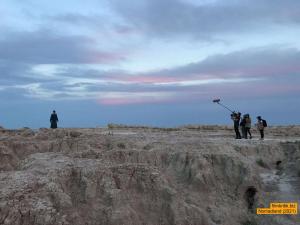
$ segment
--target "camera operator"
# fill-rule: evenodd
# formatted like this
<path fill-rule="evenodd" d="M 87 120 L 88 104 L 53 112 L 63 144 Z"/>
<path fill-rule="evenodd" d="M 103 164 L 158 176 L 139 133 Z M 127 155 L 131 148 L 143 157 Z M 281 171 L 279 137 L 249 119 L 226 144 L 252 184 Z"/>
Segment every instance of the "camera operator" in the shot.
<path fill-rule="evenodd" d="M 239 129 L 240 121 L 241 117 L 241 113 L 239 111 L 238 113 L 234 112 L 231 115 L 231 119 L 233 120 L 234 124 L 234 128 L 236 136 L 236 139 L 241 139 L 241 135 Z"/>

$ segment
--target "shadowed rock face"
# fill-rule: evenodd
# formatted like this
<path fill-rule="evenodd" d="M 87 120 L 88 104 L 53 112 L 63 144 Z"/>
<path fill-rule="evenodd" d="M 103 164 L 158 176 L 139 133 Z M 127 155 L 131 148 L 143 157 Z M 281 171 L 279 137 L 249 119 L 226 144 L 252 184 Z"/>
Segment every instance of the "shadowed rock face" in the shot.
<path fill-rule="evenodd" d="M 296 224 L 300 222 L 299 216 L 257 216 L 254 211 L 258 207 L 268 207 L 271 202 L 299 202 L 300 190 L 300 128 L 296 126 L 292 127 L 277 127 L 269 128 L 266 133 L 267 138 L 264 142 L 257 140 L 233 140 L 233 130 L 226 127 L 192 126 L 169 129 L 138 127 L 114 126 L 109 129 L 59 129 L 55 130 L 43 129 L 33 131 L 29 129 L 13 130 L 0 130 L 0 224 L 23 225 L 156 225 L 243 225 L 268 224 L 283 225 Z M 293 136 L 285 136 L 287 132 Z M 254 135 L 258 136 L 254 130 Z"/>

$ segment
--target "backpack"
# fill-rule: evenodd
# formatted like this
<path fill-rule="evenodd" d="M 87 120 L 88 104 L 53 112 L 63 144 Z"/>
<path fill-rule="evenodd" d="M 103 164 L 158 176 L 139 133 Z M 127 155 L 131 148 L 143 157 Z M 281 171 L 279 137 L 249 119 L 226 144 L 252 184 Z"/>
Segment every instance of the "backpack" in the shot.
<path fill-rule="evenodd" d="M 262 120 L 264 128 L 265 127 L 267 127 L 267 121 L 266 120 Z"/>
<path fill-rule="evenodd" d="M 240 126 L 245 126 L 246 122 L 245 118 L 244 120 L 243 118 L 240 123 Z"/>

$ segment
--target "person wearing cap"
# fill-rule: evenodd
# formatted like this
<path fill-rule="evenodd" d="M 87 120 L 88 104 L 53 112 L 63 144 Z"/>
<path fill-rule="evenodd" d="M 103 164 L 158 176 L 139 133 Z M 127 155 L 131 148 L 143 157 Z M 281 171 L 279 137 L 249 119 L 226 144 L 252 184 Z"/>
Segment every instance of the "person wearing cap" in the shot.
<path fill-rule="evenodd" d="M 263 121 L 261 117 L 262 116 L 257 116 L 257 124 L 256 125 L 259 131 L 261 136 L 261 140 L 265 139 L 264 138 L 264 126 Z"/>
<path fill-rule="evenodd" d="M 54 109 L 50 117 L 51 128 L 54 129 L 58 128 L 57 127 L 58 117 L 55 110 Z"/>

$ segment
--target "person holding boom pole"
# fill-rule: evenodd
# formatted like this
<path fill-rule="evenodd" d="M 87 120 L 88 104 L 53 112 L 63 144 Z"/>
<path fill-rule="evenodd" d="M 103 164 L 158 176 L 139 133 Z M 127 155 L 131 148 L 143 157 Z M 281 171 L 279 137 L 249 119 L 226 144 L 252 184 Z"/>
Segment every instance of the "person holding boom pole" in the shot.
<path fill-rule="evenodd" d="M 233 120 L 234 124 L 234 128 L 236 136 L 236 139 L 241 139 L 241 135 L 239 129 L 240 121 L 241 117 L 241 113 L 239 112 L 235 113 L 237 112 L 233 111 L 226 106 L 220 103 L 220 99 L 214 99 L 213 102 L 216 103 L 226 109 L 230 111 L 231 113 L 231 119 Z"/>

